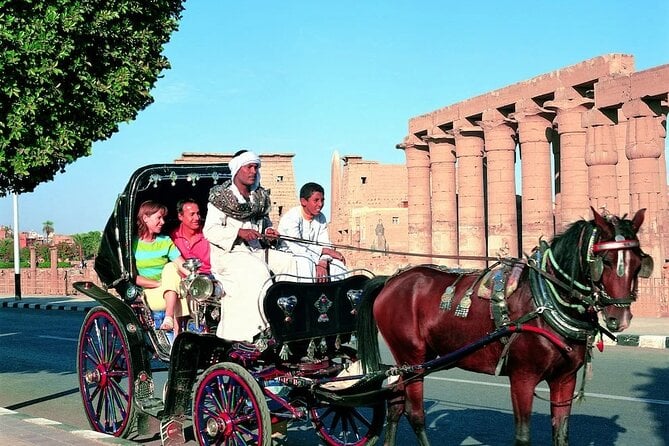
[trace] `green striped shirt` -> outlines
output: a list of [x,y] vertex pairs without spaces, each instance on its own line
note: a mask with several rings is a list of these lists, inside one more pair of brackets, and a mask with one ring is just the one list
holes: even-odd
[[133,250],[138,274],[149,279],[160,280],[163,267],[170,261],[174,260],[181,255],[178,249],[174,244],[171,238],[166,235],[157,235],[155,240],[151,242],[147,242],[136,238],[133,241]]

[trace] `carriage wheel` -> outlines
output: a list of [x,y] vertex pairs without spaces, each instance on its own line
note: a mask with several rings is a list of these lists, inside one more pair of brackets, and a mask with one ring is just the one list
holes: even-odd
[[85,319],[79,335],[77,359],[77,369],[79,380],[79,386],[88,422],[94,430],[120,437],[128,435],[135,417],[133,375],[127,338],[116,319],[105,309],[98,307],[88,313]]
[[331,405],[327,403],[321,403],[310,410],[312,423],[319,436],[330,446],[352,446],[375,445],[383,428],[385,415],[385,403],[380,403],[372,406],[350,407]]
[[270,413],[262,390],[251,374],[245,368],[233,363],[221,363],[210,366],[196,382],[192,408],[194,434],[200,445],[241,445],[254,444],[260,446],[271,446],[271,428]]

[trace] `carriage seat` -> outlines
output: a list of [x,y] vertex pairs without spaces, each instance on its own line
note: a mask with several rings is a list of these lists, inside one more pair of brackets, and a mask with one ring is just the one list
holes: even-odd
[[325,337],[347,334],[355,332],[355,319],[356,308],[364,286],[370,277],[363,275],[355,275],[342,280],[320,283],[302,283],[282,281],[276,282],[268,289],[263,302],[263,308],[265,316],[270,326],[273,337],[279,343],[304,340],[320,340]]

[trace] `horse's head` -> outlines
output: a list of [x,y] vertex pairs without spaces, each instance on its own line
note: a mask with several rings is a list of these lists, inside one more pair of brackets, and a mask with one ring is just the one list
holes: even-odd
[[613,332],[625,330],[629,326],[632,316],[630,305],[636,300],[638,276],[646,278],[651,275],[653,267],[653,259],[640,249],[637,233],[644,219],[645,209],[638,210],[631,220],[608,215],[604,217],[591,207],[594,215],[594,227],[587,249],[587,260],[589,267],[589,273],[596,305],[602,309],[607,328]]

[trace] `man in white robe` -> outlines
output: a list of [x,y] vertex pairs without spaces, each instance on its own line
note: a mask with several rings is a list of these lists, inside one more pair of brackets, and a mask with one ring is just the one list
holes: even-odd
[[229,162],[232,180],[211,189],[203,233],[211,244],[211,271],[222,284],[225,291],[221,304],[221,319],[216,334],[225,340],[250,341],[267,326],[262,312],[262,300],[271,281],[271,271],[281,280],[280,274],[296,275],[296,267],[294,257],[289,253],[266,248],[261,243],[265,237],[276,238],[278,234],[271,226],[268,216],[270,205],[269,193],[260,186],[260,158],[251,151],[239,151]]
[[292,208],[282,216],[277,229],[282,236],[289,236],[292,240],[282,239],[282,248],[294,255],[297,263],[297,273],[301,281],[317,281],[324,280],[328,275],[334,279],[342,279],[347,272],[344,256],[331,247],[326,218],[321,211],[324,203],[324,188],[317,183],[309,182],[302,186],[300,190],[300,205]]

